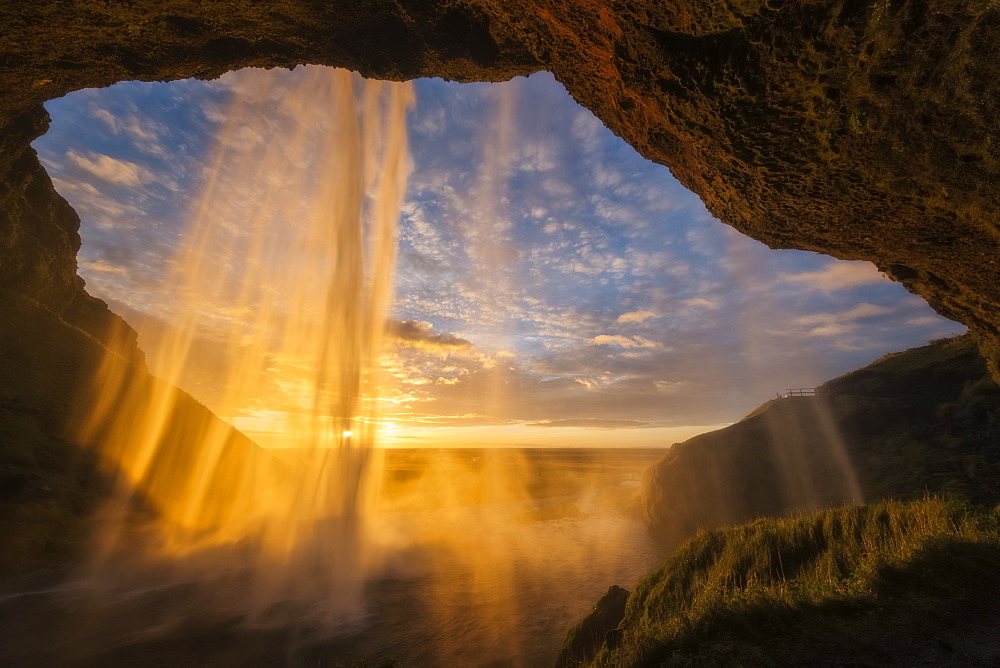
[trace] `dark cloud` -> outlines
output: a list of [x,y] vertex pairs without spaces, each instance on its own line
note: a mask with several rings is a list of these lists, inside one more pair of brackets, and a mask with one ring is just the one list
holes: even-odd
[[413,320],[406,320],[400,321],[390,320],[386,328],[387,336],[392,339],[405,345],[427,349],[453,349],[472,348],[473,344],[469,341],[449,333],[434,334],[433,325],[428,322]]

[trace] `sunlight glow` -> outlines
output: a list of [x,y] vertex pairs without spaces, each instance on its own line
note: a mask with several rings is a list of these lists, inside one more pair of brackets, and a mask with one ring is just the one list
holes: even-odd
[[[163,287],[162,304],[173,312],[172,328],[149,357],[149,368],[164,381],[149,380],[113,351],[107,355],[81,413],[90,416],[80,430],[84,440],[100,448],[164,516],[166,548],[177,553],[252,537],[259,549],[257,604],[263,607],[302,588],[329,588],[329,606],[351,608],[368,569],[366,519],[372,504],[370,483],[383,325],[391,299],[396,250],[396,227],[407,178],[406,112],[412,103],[411,85],[368,81],[343,70],[309,67],[289,75],[281,71],[242,71],[227,78],[233,97],[201,195],[190,214],[189,226]],[[286,466],[174,388],[188,367],[199,362],[192,354],[204,337],[221,343],[212,362],[224,372],[219,404],[238,414],[240,423],[284,438],[298,452],[293,466]]]

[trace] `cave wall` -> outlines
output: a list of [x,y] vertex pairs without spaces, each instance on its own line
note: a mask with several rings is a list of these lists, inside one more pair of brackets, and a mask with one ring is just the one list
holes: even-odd
[[381,0],[279,0],[272,2],[169,0],[90,0],[24,3],[7,0],[0,7],[0,287],[27,296],[98,336],[105,316],[103,305],[87,296],[76,273],[79,222],[74,212],[55,191],[28,144],[48,126],[42,102],[80,88],[106,86],[122,80],[206,79],[243,66],[290,67],[300,63],[336,65],[390,80],[436,75],[455,80],[501,80],[549,69],[579,101],[647,158],[665,165],[724,222],[770,246],[818,251],[843,259],[869,260],[946,316],[970,325],[995,351],[1000,343],[1000,267],[997,263],[1000,187],[1000,7],[990,0],[666,0],[658,3],[609,0],[526,0],[522,2]]

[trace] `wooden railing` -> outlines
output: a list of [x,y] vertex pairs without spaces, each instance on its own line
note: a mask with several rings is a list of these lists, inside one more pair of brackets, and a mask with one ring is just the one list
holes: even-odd
[[816,396],[817,392],[817,388],[792,388],[787,390],[783,397],[809,397]]

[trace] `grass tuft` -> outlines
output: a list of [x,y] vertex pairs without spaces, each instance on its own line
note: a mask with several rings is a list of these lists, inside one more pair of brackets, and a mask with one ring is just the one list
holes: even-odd
[[912,502],[889,501],[824,511],[808,517],[765,518],[740,526],[698,533],[637,586],[630,597],[622,624],[623,642],[614,652],[604,648],[595,658],[596,665],[776,665],[906,661],[907,652],[926,658],[929,643],[947,616],[969,614],[980,604],[989,605],[1000,589],[1000,511],[934,497]]

